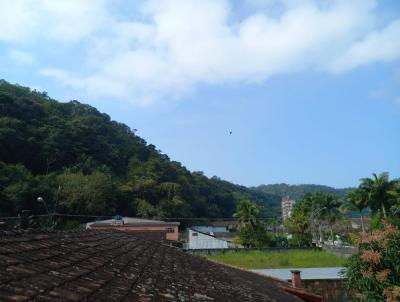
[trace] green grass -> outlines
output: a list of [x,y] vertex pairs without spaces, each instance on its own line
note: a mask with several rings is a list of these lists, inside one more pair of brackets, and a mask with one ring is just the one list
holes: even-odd
[[278,252],[248,251],[244,251],[229,253],[224,253],[216,255],[212,255],[208,256],[208,259],[221,263],[248,269],[282,268],[299,268],[322,267],[332,267],[343,266],[346,260],[331,253],[316,250],[304,251],[294,250],[296,251]]

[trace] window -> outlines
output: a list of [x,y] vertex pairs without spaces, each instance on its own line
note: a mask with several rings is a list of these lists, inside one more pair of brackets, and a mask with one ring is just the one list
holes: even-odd
[[175,232],[174,228],[166,228],[167,233],[174,233]]
[[192,235],[193,236],[198,236],[198,233],[197,232],[193,232]]

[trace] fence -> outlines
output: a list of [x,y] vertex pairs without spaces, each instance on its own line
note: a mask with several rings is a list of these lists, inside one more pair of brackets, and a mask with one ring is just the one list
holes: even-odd
[[326,245],[326,244],[322,246],[322,250],[333,253],[334,254],[338,256],[348,258],[358,251],[357,247],[351,246],[344,246]]

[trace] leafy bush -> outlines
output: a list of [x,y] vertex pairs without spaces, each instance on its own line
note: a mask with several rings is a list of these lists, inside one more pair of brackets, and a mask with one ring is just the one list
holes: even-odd
[[246,247],[253,247],[260,248],[264,247],[271,246],[272,240],[272,236],[265,231],[263,224],[262,225],[261,223],[254,226],[249,225],[241,227],[238,233],[238,238],[239,238],[238,242],[242,245]]
[[272,238],[271,246],[276,247],[287,247],[289,246],[288,239],[287,240],[286,236],[276,235]]
[[370,234],[364,235],[358,240],[359,244],[359,252],[351,257],[348,262],[344,273],[347,278],[346,282],[346,286],[352,293],[353,297],[353,301],[384,301],[391,302],[400,301],[400,232],[398,228],[389,224],[385,224],[381,230],[375,230]]
[[311,245],[312,239],[312,235],[308,233],[302,234],[296,233],[294,234],[293,234],[291,239],[288,240],[288,242],[289,246],[294,247],[307,247]]

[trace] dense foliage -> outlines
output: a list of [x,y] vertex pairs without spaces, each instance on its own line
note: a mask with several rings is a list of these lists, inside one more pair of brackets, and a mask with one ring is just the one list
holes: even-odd
[[338,189],[327,186],[321,185],[310,184],[290,185],[282,183],[284,184],[279,184],[261,185],[257,187],[252,188],[253,190],[265,193],[276,195],[282,197],[286,196],[290,196],[291,199],[295,200],[299,200],[303,198],[307,193],[325,193],[337,196],[337,197],[342,198],[346,196],[349,192],[353,190],[352,188]]
[[33,214],[45,214],[44,205],[35,201],[39,195],[46,200],[49,210],[61,213],[76,214],[109,215],[118,214],[130,216],[157,217],[231,217],[239,200],[248,198],[255,201],[260,207],[263,216],[271,216],[279,213],[279,197],[271,194],[253,191],[245,187],[233,184],[215,177],[209,179],[200,172],[190,172],[178,162],[172,161],[153,145],[149,144],[126,125],[111,120],[109,116],[99,112],[93,107],[74,101],[60,103],[50,98],[46,94],[0,80],[0,216],[17,215],[27,209]]
[[349,192],[345,198],[339,198],[334,195],[320,192],[316,193],[308,193],[295,204],[291,217],[285,221],[286,228],[290,233],[299,237],[306,237],[313,238],[315,242],[323,242],[324,229],[322,224],[330,226],[330,240],[334,241],[333,225],[350,211],[354,212],[358,212],[360,218],[362,232],[365,233],[366,229],[364,221],[364,214],[370,215],[370,220],[369,227],[373,229],[381,227],[383,219],[396,225],[400,225],[400,179],[390,179],[388,173],[382,173],[378,175],[373,173],[372,178],[362,178],[360,184],[355,190]]
[[333,239],[333,233],[332,226],[341,216],[339,209],[340,203],[339,198],[334,195],[318,192],[320,193],[308,193],[295,205],[291,217],[285,221],[285,225],[289,232],[299,241],[306,241],[310,242],[312,236],[315,242],[319,241],[323,241],[321,227],[321,222],[324,221],[330,225],[330,238]]
[[237,205],[236,211],[233,216],[238,219],[238,236],[235,241],[236,243],[241,245],[245,247],[255,247],[259,248],[271,245],[272,241],[272,236],[266,232],[265,225],[262,221],[258,220],[260,211],[257,205],[253,202],[249,200],[241,200]]
[[354,301],[382,301],[393,302],[400,301],[400,230],[391,225],[387,224],[381,230],[377,230],[369,234],[363,235],[359,240],[359,252],[351,257],[347,263],[345,272],[347,288],[351,291]]

